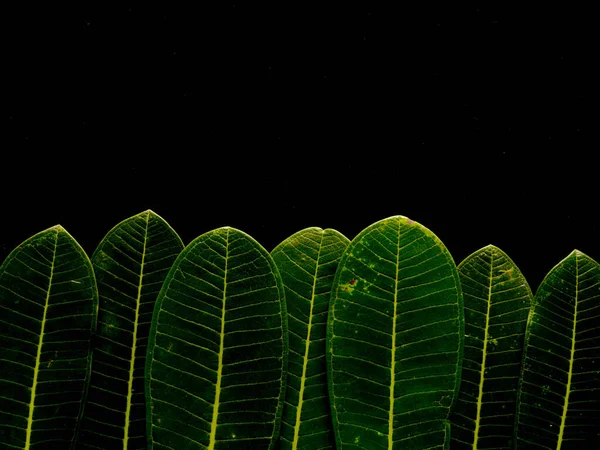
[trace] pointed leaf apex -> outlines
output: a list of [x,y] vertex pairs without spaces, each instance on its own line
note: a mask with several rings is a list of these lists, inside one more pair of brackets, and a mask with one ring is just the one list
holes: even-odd
[[53,230],[56,230],[58,232],[66,232],[66,231],[62,225],[58,224],[50,228]]
[[492,244],[490,244],[486,246],[482,249],[492,252],[495,256],[503,255],[501,256],[508,257],[508,255],[500,248]]
[[576,249],[573,249],[563,260],[563,261],[571,259],[575,259],[575,260],[582,257],[583,256],[585,256],[582,252]]
[[593,260],[592,258],[583,252],[577,249],[574,249],[570,254],[568,257],[574,257],[578,259],[588,259]]

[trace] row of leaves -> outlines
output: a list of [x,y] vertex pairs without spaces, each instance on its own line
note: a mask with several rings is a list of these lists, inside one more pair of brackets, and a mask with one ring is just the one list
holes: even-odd
[[120,223],[107,234],[90,258],[60,225],[36,234],[13,251],[0,268],[0,449],[96,448],[219,449],[436,448],[589,448],[599,439],[600,399],[600,265],[576,250],[549,272],[534,297],[523,275],[505,253],[491,245],[472,254],[457,267],[445,246],[428,228],[399,215],[372,224],[351,241],[333,229],[308,228],[292,235],[270,253],[244,232],[226,226],[201,235],[185,247],[173,229],[157,215],[149,210]]

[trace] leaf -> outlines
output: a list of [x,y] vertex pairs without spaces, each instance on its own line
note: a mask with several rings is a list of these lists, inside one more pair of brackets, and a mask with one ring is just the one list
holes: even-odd
[[12,251],[0,268],[0,442],[5,449],[63,449],[72,447],[88,384],[91,360],[90,353],[90,338],[96,324],[98,298],[92,266],[83,248],[58,224],[33,236]]
[[572,449],[596,448],[600,439],[600,361],[600,265],[588,256],[575,250],[548,273],[537,290],[526,329],[522,376],[520,382],[516,420],[516,436],[518,448]]
[[155,301],[169,269],[183,248],[183,244],[177,234],[161,217],[149,210],[118,223],[105,237],[92,255],[92,262],[98,283],[99,305],[97,337],[93,353],[92,374],[78,442],[80,448],[124,449],[147,449],[146,434],[146,411],[144,395],[144,372],[147,341]]
[[280,272],[285,290],[289,327],[289,364],[286,397],[282,418],[280,443],[282,449],[331,449],[334,443],[328,394],[325,354],[326,325],[333,279],[343,252],[351,241],[333,229],[307,228],[292,235],[276,247],[271,253]]
[[396,448],[422,449],[447,447],[449,443],[449,412],[459,388],[464,328],[462,296],[457,269],[450,254],[440,240],[429,230],[406,217],[394,216],[375,223],[363,230],[351,243],[344,253],[335,277],[327,332],[327,356],[330,396],[337,448],[389,449]]
[[174,263],[156,302],[150,333],[146,365],[146,390],[149,444],[156,449],[172,448],[243,449],[271,449],[278,439],[287,367],[287,326],[284,291],[279,273],[271,256],[250,236],[234,228],[224,227],[203,234],[187,246]]
[[531,305],[532,295],[527,281],[512,260],[500,249],[491,245],[479,250],[467,257],[458,267],[464,299],[465,321],[465,337],[461,387],[457,403],[452,414],[452,449],[469,448],[475,449],[494,448],[512,448],[517,391],[523,352],[523,342],[526,324]]

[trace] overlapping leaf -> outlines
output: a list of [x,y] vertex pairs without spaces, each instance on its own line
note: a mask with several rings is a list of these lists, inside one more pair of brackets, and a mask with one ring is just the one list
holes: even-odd
[[156,302],[148,346],[146,366],[146,387],[148,440],[155,449],[163,448],[250,449],[271,449],[278,440],[287,366],[287,325],[284,290],[279,273],[271,256],[251,236],[226,226],[201,235],[185,248],[172,267]]
[[404,217],[396,216],[375,223],[363,230],[351,243],[344,253],[335,278],[328,321],[327,354],[330,396],[337,448],[385,449],[400,448],[420,449],[448,447],[450,427],[449,419],[450,409],[459,387],[464,332],[462,295],[458,273],[451,256],[441,241],[426,228]]
[[91,257],[98,284],[99,298],[98,329],[93,354],[92,374],[78,443],[80,448],[125,449],[146,449],[146,412],[144,396],[144,373],[148,334],[155,301],[169,269],[183,248],[180,238],[163,219],[151,211],[146,211],[121,222],[106,235]]
[[500,249],[490,245],[470,255],[458,267],[464,299],[465,319],[465,340],[461,387],[457,403],[452,414],[452,448],[492,449],[512,448],[517,391],[523,351],[523,342],[526,324],[531,305],[531,291],[526,280],[512,260]]
[[86,254],[76,241],[60,226],[56,226],[35,235],[24,242],[10,254],[0,268],[0,447],[10,449],[68,449],[74,444],[77,426],[89,381],[90,361],[90,337],[95,328],[98,299],[92,266]]
[[518,448],[547,449],[586,449],[597,448],[600,437],[600,318],[600,265],[585,254],[575,250],[549,272],[537,290],[526,330],[522,377],[520,384],[515,428]]
[[286,396],[281,427],[281,449],[329,449],[334,445],[326,373],[325,346],[327,318],[333,279],[343,252],[349,243],[348,239],[333,229],[307,228],[296,233],[277,246],[272,252],[273,259],[278,267],[285,287],[289,329],[289,365]]

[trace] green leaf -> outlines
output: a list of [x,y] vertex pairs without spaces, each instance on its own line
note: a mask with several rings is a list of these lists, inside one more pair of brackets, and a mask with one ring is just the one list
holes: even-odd
[[204,448],[209,449],[271,449],[278,439],[287,367],[287,325],[284,290],[279,273],[271,256],[250,236],[234,228],[223,227],[201,235],[185,248],[171,269],[156,302],[149,339],[146,366],[146,393],[149,443],[156,449]]
[[308,228],[296,233],[277,246],[271,253],[280,272],[285,289],[289,328],[289,364],[286,395],[281,427],[281,449],[305,448],[310,449],[330,449],[334,445],[327,382],[325,348],[327,317],[333,280],[340,259],[350,241],[338,232],[332,229]]
[[563,449],[580,449],[597,448],[600,437],[600,320],[600,265],[588,256],[575,250],[548,273],[537,290],[526,329],[522,376],[520,382],[516,420],[516,437],[518,448]]
[[92,266],[83,248],[59,225],[34,235],[12,251],[0,268],[0,447],[10,449],[65,449],[73,445],[89,380],[90,366],[90,337],[96,326],[98,298]]
[[119,223],[104,238],[91,257],[98,285],[99,305],[97,338],[93,351],[92,374],[78,442],[80,448],[125,449],[147,449],[146,434],[146,411],[144,395],[144,373],[148,334],[155,302],[168,271],[183,248],[183,244],[177,234],[161,217],[148,210]]
[[446,448],[449,444],[449,413],[460,384],[460,368],[463,350],[464,319],[460,281],[453,259],[441,241],[429,230],[406,217],[394,216],[375,223],[363,230],[351,243],[344,253],[335,277],[327,333],[327,357],[331,406],[337,448],[387,449],[398,448],[420,449],[431,448]]
[[464,299],[465,321],[465,337],[461,387],[457,403],[451,416],[452,428],[452,448],[470,448],[475,449],[496,448],[512,448],[517,391],[523,352],[523,343],[526,324],[531,305],[532,295],[527,281],[514,263],[502,250],[490,245],[468,256],[458,267]]

